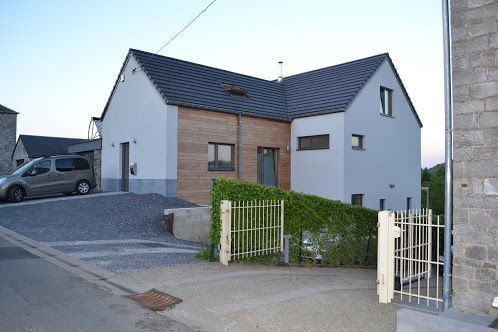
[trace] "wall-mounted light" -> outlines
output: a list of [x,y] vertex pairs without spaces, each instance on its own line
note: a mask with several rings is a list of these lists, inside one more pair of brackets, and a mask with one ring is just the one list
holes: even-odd
[[114,147],[115,147],[114,141],[112,141],[111,146]]
[[287,145],[286,148],[287,151],[291,150],[290,149],[289,145]]
[[123,82],[125,81],[125,74],[121,74],[120,81]]
[[133,143],[135,143],[136,145],[137,141],[135,137],[133,139]]
[[394,184],[389,184],[389,186],[392,190],[395,186]]

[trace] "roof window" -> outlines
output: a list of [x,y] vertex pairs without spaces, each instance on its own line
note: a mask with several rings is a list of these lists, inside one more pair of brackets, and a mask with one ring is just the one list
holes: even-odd
[[229,83],[220,82],[221,84],[229,94],[247,97],[247,93],[244,91],[238,88],[235,84]]

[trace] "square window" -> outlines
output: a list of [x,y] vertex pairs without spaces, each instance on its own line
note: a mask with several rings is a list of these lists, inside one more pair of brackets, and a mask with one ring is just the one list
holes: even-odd
[[363,200],[363,194],[352,194],[351,197],[351,204],[353,205],[362,206]]
[[364,136],[363,135],[359,135],[353,134],[352,137],[352,148],[355,149],[363,149],[363,140]]
[[392,116],[393,112],[392,111],[392,94],[393,90],[384,87],[380,87],[380,114],[388,116]]
[[233,144],[212,143],[208,143],[208,170],[228,170],[233,171]]
[[325,149],[329,149],[329,134],[325,134],[327,135],[322,135],[308,136],[298,137],[298,150],[310,150]]

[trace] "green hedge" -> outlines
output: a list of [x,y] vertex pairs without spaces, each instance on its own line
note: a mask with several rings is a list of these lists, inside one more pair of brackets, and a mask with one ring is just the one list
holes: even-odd
[[212,243],[219,244],[221,228],[220,213],[220,200],[240,201],[263,200],[285,200],[285,219],[284,234],[292,234],[291,247],[291,261],[297,261],[300,244],[300,236],[303,231],[309,243],[303,247],[305,257],[313,256],[306,252],[306,248],[313,247],[322,257],[322,263],[351,265],[352,264],[375,264],[377,248],[377,215],[378,211],[312,195],[299,193],[291,190],[287,191],[279,188],[251,183],[249,181],[231,180],[220,176],[210,193],[212,205],[211,212],[212,223],[209,237]]

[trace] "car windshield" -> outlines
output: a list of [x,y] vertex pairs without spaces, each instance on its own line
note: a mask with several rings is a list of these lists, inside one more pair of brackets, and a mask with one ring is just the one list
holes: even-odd
[[36,158],[38,159],[34,159],[23,165],[14,171],[11,175],[17,175],[22,173],[28,169],[36,162],[42,159],[43,158]]

